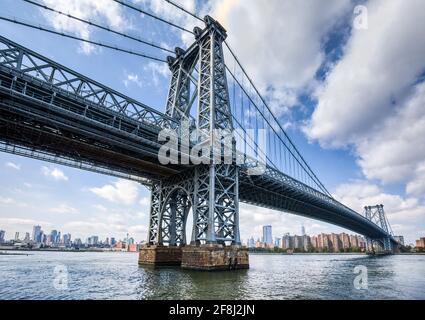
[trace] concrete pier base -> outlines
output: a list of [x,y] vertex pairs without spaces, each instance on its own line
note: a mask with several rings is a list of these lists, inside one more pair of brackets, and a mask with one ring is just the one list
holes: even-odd
[[212,245],[186,246],[182,248],[182,260],[181,267],[187,269],[211,271],[218,270],[226,270],[249,269],[249,257],[247,248],[242,246],[226,246],[214,244],[210,244]]
[[141,248],[139,254],[139,265],[165,266],[180,266],[182,259],[182,247],[173,247],[154,245],[146,245]]

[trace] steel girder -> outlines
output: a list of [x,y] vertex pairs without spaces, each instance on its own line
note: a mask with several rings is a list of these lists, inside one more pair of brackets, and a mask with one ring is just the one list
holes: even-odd
[[147,106],[97,82],[86,77],[51,60],[13,42],[6,38],[0,36],[0,66],[17,71],[21,77],[28,76],[34,79],[38,79],[49,86],[56,91],[71,94],[77,97],[82,101],[92,104],[100,108],[106,109],[122,115],[128,119],[132,119],[142,124],[151,125],[158,127],[170,126],[174,126],[175,121],[154,109]]

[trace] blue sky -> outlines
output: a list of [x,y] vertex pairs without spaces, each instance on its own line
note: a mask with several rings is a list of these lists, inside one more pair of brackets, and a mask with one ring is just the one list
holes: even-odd
[[[337,198],[359,212],[364,205],[383,203],[395,232],[405,235],[409,243],[425,233],[425,146],[423,137],[425,133],[425,89],[423,83],[425,43],[421,26],[425,20],[424,4],[420,1],[331,1],[321,2],[268,0],[202,1],[186,0],[180,2],[187,8],[200,14],[210,13],[225,26],[229,34],[229,42],[245,67],[278,114],[300,151],[325,185]],[[40,223],[46,233],[55,228],[83,239],[94,234],[104,238],[109,237],[124,238],[128,231],[138,241],[145,239],[149,212],[149,194],[145,188],[127,181],[0,153],[0,229],[7,230],[7,238],[12,238],[15,231],[30,232],[33,224]],[[163,112],[169,79],[167,66],[141,58],[82,44],[76,41],[0,21],[0,34],[81,73]],[[192,41],[190,36],[118,5],[110,0],[97,1],[81,0],[39,0],[39,2],[86,19],[90,19],[169,47],[186,46]],[[163,58],[165,53],[50,13],[19,0],[1,0],[0,15],[14,17],[87,38],[141,51]],[[275,237],[287,232],[300,233],[301,225],[311,234],[344,230],[337,227],[283,213],[241,205],[241,235],[244,240],[251,236],[260,237],[262,224],[272,224]],[[133,0],[138,6],[191,29],[199,22],[183,14],[162,0]],[[353,29],[354,8],[360,4],[367,10],[367,29]]]

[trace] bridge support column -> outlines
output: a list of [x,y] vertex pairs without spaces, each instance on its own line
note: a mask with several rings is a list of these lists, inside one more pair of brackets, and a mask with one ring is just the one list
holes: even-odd
[[[180,249],[183,268],[206,270],[229,270],[249,267],[247,248],[240,247],[239,222],[239,167],[236,161],[236,142],[230,104],[223,49],[222,45],[227,36],[225,29],[208,15],[205,19],[206,29],[195,28],[194,33],[199,50],[187,55],[180,49],[176,49],[176,56],[168,59],[172,75],[166,110],[167,115],[181,122],[190,118],[190,108],[196,100],[198,105],[195,136],[192,142],[202,151],[201,161],[192,161],[197,166],[187,171],[154,183],[152,187],[150,224],[148,242],[151,246],[143,247],[140,254],[140,262],[159,264],[170,254],[169,263],[174,262]],[[192,245],[186,247],[185,228],[190,207],[193,213]],[[196,94],[190,95],[190,81],[195,82],[194,77],[189,75],[196,69],[198,74]],[[186,140],[185,136],[180,136],[179,141]]]

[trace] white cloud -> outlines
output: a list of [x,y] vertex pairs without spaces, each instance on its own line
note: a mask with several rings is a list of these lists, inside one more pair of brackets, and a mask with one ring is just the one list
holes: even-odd
[[7,167],[18,171],[21,170],[21,165],[19,165],[15,163],[11,162],[8,162],[4,165]]
[[353,147],[363,174],[369,179],[377,179],[384,183],[405,183],[408,195],[423,196],[425,189],[424,177],[425,137],[425,83],[415,84],[425,70],[425,38],[422,33],[425,28],[425,2],[416,0],[408,1],[397,0],[391,1],[378,0],[367,2],[369,30],[354,30],[344,50],[344,55],[329,72],[325,81],[316,91],[318,103],[305,131],[310,139],[319,141],[322,146],[340,148]]
[[229,42],[249,74],[263,93],[270,98],[274,112],[279,115],[296,103],[298,93],[309,89],[314,83],[315,74],[324,61],[325,57],[322,41],[337,21],[351,10],[350,1],[327,1],[325,4],[319,1],[293,1],[271,0],[262,1],[254,0],[222,0],[213,2],[213,14],[227,29],[229,37]]
[[96,204],[92,206],[93,208],[99,211],[103,212],[107,212],[107,208],[99,204]]
[[0,195],[0,204],[7,205],[16,203],[15,202],[15,200],[11,198],[7,197],[1,197]]
[[145,206],[150,206],[151,199],[149,198],[151,197],[144,197],[139,201],[140,205]]
[[367,2],[367,6],[369,14],[369,30],[358,30],[354,29],[345,49],[343,58],[339,61],[329,73],[323,86],[317,91],[318,105],[315,110],[308,128],[307,132],[311,138],[318,139],[323,145],[342,146],[356,141],[387,117],[394,114],[395,110],[394,103],[399,103],[408,92],[411,86],[424,69],[425,39],[421,31],[425,29],[425,2],[418,0],[407,1],[397,0],[392,1],[379,0]]
[[[122,6],[110,0],[98,0],[94,1],[90,0],[43,0],[44,4],[56,10],[64,12],[85,20],[101,21],[115,29],[120,30],[124,29],[128,24],[123,14]],[[50,12],[44,9],[40,9],[45,18],[56,30],[69,32],[87,40],[90,38],[92,32],[91,29],[88,25],[55,13]],[[88,43],[81,43],[80,49],[83,54],[90,54],[95,51],[95,46]]]
[[70,206],[64,203],[63,203],[58,206],[50,209],[50,212],[62,214],[74,214],[80,212],[75,208]]
[[128,205],[134,204],[137,199],[138,195],[139,188],[137,183],[125,180],[120,179],[112,184],[104,186],[100,188],[91,188],[90,191],[100,197],[112,202],[125,204]]
[[49,167],[43,166],[42,169],[42,173],[47,177],[52,178],[57,181],[68,181],[69,179],[64,173],[63,171],[58,168],[54,167]]
[[45,231],[53,225],[50,222],[38,220],[31,219],[13,218],[8,218],[4,217],[6,218],[0,218],[0,225],[2,230],[6,230],[4,231],[10,236],[5,238],[11,238],[11,235],[15,233],[14,232],[18,231],[19,232],[31,232],[32,227],[35,225],[41,225]]
[[151,80],[154,85],[154,86],[158,86],[160,82],[160,78],[164,79],[168,78],[170,74],[168,65],[167,65],[163,63],[159,63],[150,61],[144,68],[145,71],[150,72],[152,76]]
[[137,74],[136,74],[131,73],[126,75],[126,79],[123,80],[124,85],[127,87],[128,87],[132,84],[134,84],[138,87],[140,88],[143,86],[142,82]]

